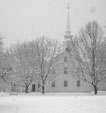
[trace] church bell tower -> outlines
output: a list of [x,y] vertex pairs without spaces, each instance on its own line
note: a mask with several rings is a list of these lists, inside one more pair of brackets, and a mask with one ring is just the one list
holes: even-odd
[[70,28],[70,7],[68,2],[67,13],[67,20],[66,27],[66,31],[64,36],[65,44],[66,47],[65,48],[67,49],[70,41],[71,41],[73,36],[72,36]]

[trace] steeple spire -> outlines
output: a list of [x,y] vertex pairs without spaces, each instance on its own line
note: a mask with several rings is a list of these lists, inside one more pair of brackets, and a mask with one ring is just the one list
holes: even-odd
[[67,18],[67,23],[66,30],[66,35],[68,32],[67,31],[70,31],[70,14],[69,16],[70,11],[69,13],[70,7],[68,2],[68,8],[67,6],[68,11]]
[[68,4],[67,11],[68,9],[67,14],[67,21],[66,28],[66,32],[64,36],[64,40],[65,38],[64,42],[65,46],[65,49],[68,53],[70,50],[70,42],[71,44],[70,40],[71,41],[73,36],[71,35],[70,24],[70,6],[68,2]]
[[64,39],[66,39],[70,40],[68,39],[72,38],[71,32],[70,29],[70,6],[68,2],[67,11],[68,9],[67,16],[67,20],[66,29],[66,33],[64,37],[66,38]]

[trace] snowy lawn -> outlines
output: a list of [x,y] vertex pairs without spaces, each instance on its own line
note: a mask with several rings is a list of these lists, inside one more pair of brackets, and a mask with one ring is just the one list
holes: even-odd
[[89,94],[89,93],[85,95],[86,94],[79,94],[75,93],[75,94],[66,93],[58,94],[60,93],[55,93],[51,94],[51,93],[43,95],[39,94],[35,94],[31,93],[33,94],[23,95],[25,94],[15,95],[10,95],[0,96],[0,113],[106,113],[106,97],[105,95],[101,95],[95,96],[93,94]]

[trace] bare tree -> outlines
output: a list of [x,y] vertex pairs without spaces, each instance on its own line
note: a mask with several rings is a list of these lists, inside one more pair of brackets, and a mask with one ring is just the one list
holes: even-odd
[[7,80],[8,76],[7,75],[11,72],[12,68],[10,62],[9,63],[9,58],[8,53],[4,50],[3,45],[3,40],[2,42],[3,38],[4,37],[0,36],[0,79],[2,79],[5,83],[8,79]]
[[19,44],[19,43],[12,48],[11,50],[13,59],[14,59],[13,66],[14,67],[13,76],[11,77],[12,81],[15,85],[24,87],[25,88],[25,92],[28,93],[28,90],[30,85],[34,80],[35,82],[36,74],[36,57],[34,52],[35,50],[29,45],[31,44],[24,42],[26,43]]
[[0,64],[0,78],[5,82],[10,82],[8,81],[9,75],[12,71],[12,67],[10,61],[9,62],[9,57],[7,53],[2,53],[1,56],[0,61],[1,59]]
[[97,94],[97,90],[98,92],[97,86],[100,81],[105,79],[106,78],[105,73],[106,75],[106,65],[104,61],[105,60],[102,55],[104,54],[104,51],[100,51],[104,48],[101,48],[101,44],[102,45],[104,40],[103,37],[103,33],[101,29],[96,21],[92,21],[94,22],[88,22],[88,24],[87,24],[85,29],[81,29],[79,36],[77,37],[73,40],[71,40],[70,47],[70,53],[74,58],[77,62],[77,67],[78,77],[82,80],[92,85],[94,89],[94,93]]
[[40,37],[42,38],[38,38],[35,43],[36,43],[37,47],[36,45],[37,49],[36,48],[37,52],[37,55],[36,53],[38,61],[38,66],[39,78],[41,82],[41,85],[40,83],[42,90],[42,94],[46,93],[45,92],[45,86],[47,82],[47,79],[51,78],[50,73],[52,69],[52,67],[53,61],[55,57],[58,53],[60,48],[57,42],[58,41],[54,41],[50,39],[44,38],[46,37]]

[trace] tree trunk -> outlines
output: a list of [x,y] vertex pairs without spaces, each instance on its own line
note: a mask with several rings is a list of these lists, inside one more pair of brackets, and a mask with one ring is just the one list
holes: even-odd
[[42,84],[42,94],[46,93],[45,92],[45,81],[43,79]]
[[28,86],[26,86],[25,89],[25,93],[28,93]]
[[93,85],[94,89],[94,93],[96,96],[98,92],[97,89],[97,85]]
[[42,89],[42,94],[46,93],[45,92],[45,88],[43,84]]

